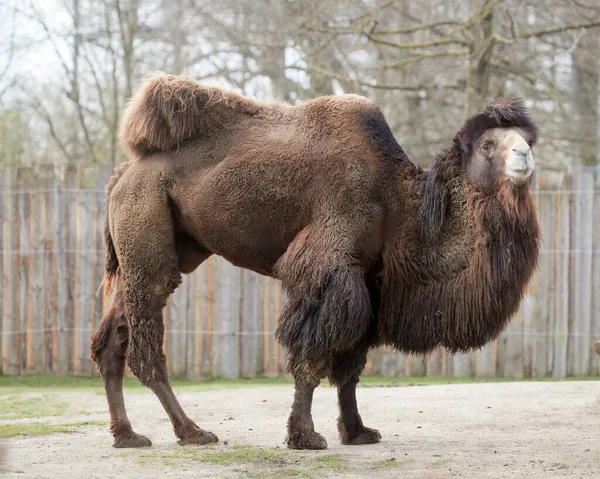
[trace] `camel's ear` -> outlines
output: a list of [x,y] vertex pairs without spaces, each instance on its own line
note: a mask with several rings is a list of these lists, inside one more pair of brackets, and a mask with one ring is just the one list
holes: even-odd
[[424,183],[422,201],[420,211],[421,232],[426,237],[433,237],[437,235],[441,229],[445,218],[448,200],[448,193],[445,180],[435,167],[427,173],[427,178]]

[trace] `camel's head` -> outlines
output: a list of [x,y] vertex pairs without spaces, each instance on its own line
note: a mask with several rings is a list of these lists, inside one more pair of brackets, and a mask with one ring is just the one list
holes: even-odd
[[534,163],[532,148],[537,138],[537,129],[522,102],[513,98],[504,98],[490,103],[484,110],[468,119],[456,136],[455,141],[460,147],[462,158],[462,166],[469,180],[475,185],[488,191],[493,190],[505,181],[509,181],[514,184],[523,184],[528,182],[534,170]]
[[[459,177],[476,190],[489,194],[500,192],[510,195],[514,192],[523,192],[523,186],[527,186],[532,175],[534,167],[532,148],[537,139],[537,129],[520,100],[512,98],[503,98],[489,103],[485,109],[469,118],[455,137],[453,146],[438,155],[424,185],[424,192],[420,215],[423,232],[430,236],[435,235],[440,229],[444,221],[449,193],[448,180]],[[525,195],[514,195],[514,198],[525,198]],[[525,211],[515,207],[516,212]]]

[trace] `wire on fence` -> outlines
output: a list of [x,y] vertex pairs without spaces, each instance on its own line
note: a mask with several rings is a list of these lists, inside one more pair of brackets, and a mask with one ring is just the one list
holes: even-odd
[[[223,336],[257,336],[274,335],[276,331],[229,331],[207,330],[173,329],[167,329],[164,333],[174,335],[193,334]],[[500,337],[505,336],[542,337],[557,337],[561,338],[568,337],[587,337],[600,339],[600,334],[594,334],[590,332],[536,332],[514,331],[508,331],[501,333]],[[90,333],[96,330],[93,328],[43,328],[41,329],[29,329],[10,331],[0,331],[0,336],[43,334],[53,332],[83,332]]]

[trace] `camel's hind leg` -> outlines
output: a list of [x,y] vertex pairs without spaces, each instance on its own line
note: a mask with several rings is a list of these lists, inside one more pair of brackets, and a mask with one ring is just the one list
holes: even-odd
[[118,448],[151,446],[149,439],[134,432],[126,412],[123,394],[123,382],[125,359],[129,333],[123,307],[122,292],[118,291],[115,296],[111,308],[102,320],[97,330],[91,338],[91,357],[97,364],[104,383],[111,418],[110,429],[115,439],[113,446]]
[[114,208],[114,241],[119,258],[125,293],[124,298],[125,313],[130,330],[127,360],[132,371],[140,381],[155,393],[169,416],[180,444],[205,444],[219,441],[215,435],[198,427],[185,413],[174,394],[169,381],[165,356],[162,351],[164,332],[162,312],[170,295],[182,281],[172,218],[168,202],[162,194],[158,193],[153,197],[140,201],[134,197],[127,197]]

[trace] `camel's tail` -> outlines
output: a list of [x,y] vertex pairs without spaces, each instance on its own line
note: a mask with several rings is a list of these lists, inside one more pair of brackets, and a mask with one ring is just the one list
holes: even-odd
[[119,273],[119,264],[110,230],[109,213],[110,215],[110,196],[113,189],[127,169],[131,163],[129,162],[124,162],[115,169],[115,173],[111,178],[106,188],[106,211],[103,230],[103,237],[105,252],[105,269],[103,282],[104,286],[104,299],[107,300],[113,292],[115,283]]
[[141,157],[152,151],[166,151],[177,148],[183,141],[210,134],[221,129],[241,115],[254,115],[261,107],[251,100],[233,92],[201,84],[186,76],[169,75],[159,72],[146,79],[139,90],[131,99],[124,113],[121,125],[120,136],[122,148],[136,157]]

